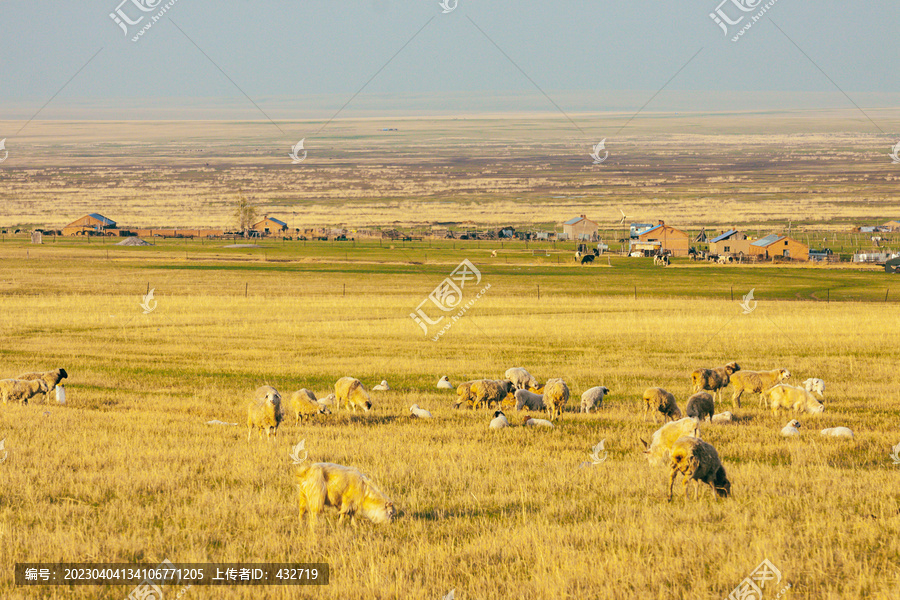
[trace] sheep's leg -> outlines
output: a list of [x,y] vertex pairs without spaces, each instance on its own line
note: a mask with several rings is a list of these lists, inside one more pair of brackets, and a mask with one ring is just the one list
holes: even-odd
[[699,498],[699,490],[700,484],[699,486],[700,481],[696,479],[692,479],[694,485],[694,489],[695,493],[694,495],[694,499],[696,502]]
[[251,440],[251,439],[253,428],[252,426],[248,426],[248,434],[247,441],[250,442]]
[[735,389],[732,399],[732,404],[739,408],[741,407],[740,403],[740,399],[742,395],[743,391],[743,389]]
[[676,468],[672,467],[669,480],[668,499],[671,502],[673,494],[673,488],[675,480],[678,472]]

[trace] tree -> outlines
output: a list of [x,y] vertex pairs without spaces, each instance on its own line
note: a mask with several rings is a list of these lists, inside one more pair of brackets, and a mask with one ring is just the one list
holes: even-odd
[[238,201],[234,216],[235,221],[239,230],[243,233],[246,238],[250,229],[257,217],[257,212],[255,207],[241,194]]

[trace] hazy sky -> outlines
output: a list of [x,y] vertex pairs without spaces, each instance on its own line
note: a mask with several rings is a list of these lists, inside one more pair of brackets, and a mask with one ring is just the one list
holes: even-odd
[[[282,0],[233,1],[179,0],[136,43],[130,40],[166,3],[155,0],[92,0],[88,2],[35,2],[31,0],[0,0],[0,119],[27,118],[58,92],[39,118],[57,118],[80,106],[96,118],[147,118],[154,107],[231,103],[249,119],[262,117],[235,84],[275,118],[303,118],[304,98],[317,97],[322,105],[337,109],[381,69],[358,99],[348,105],[347,115],[360,106],[392,108],[391,97],[417,97],[440,104],[442,96],[479,100],[494,94],[537,94],[531,79],[557,102],[577,104],[563,109],[609,110],[615,91],[639,91],[616,108],[636,110],[671,78],[676,77],[647,108],[662,110],[678,93],[695,92],[698,108],[713,110],[703,92],[835,92],[829,77],[860,104],[876,105],[880,94],[900,93],[900,4],[895,0],[877,0],[868,2],[779,0],[735,44],[730,38],[766,4],[757,0],[727,0],[721,11],[733,20],[746,15],[727,35],[709,16],[721,0],[658,1],[459,1],[456,9],[444,15],[438,0]],[[126,33],[109,16],[118,6],[129,19],[145,18]],[[507,110],[555,107],[538,94],[527,107],[508,102]],[[741,12],[734,3],[757,6],[752,12]],[[156,5],[151,12],[141,12],[134,4]],[[827,77],[804,56],[800,49],[821,67]],[[573,101],[571,92],[579,92],[582,102]]]

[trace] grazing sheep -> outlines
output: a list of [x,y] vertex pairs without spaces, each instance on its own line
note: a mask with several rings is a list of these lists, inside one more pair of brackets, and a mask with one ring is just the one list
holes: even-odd
[[505,415],[501,410],[497,410],[494,414],[494,418],[490,421],[489,428],[492,429],[497,429],[509,427],[509,423]]
[[731,383],[733,387],[733,391],[732,402],[738,407],[740,407],[740,399],[744,391],[760,394],[760,406],[764,401],[763,392],[791,377],[791,373],[786,369],[777,369],[769,371],[743,371],[735,372],[731,377]]
[[503,376],[514,384],[516,390],[523,389],[536,388],[539,384],[537,380],[525,369],[520,367],[514,367],[506,370]]
[[714,414],[710,422],[720,424],[733,422],[733,415],[730,411],[726,411],[719,414]]
[[600,408],[605,397],[609,392],[608,388],[601,386],[596,386],[585,391],[581,396],[581,412],[586,413]]
[[731,484],[727,477],[725,470],[714,447],[710,444],[697,438],[684,436],[678,439],[673,446],[671,453],[671,471],[669,481],[669,491],[668,500],[672,500],[672,491],[677,474],[682,473],[684,494],[687,499],[687,486],[689,481],[694,481],[695,500],[699,499],[699,482],[709,484],[716,497],[727,498],[731,493]]
[[853,439],[854,437],[853,431],[846,427],[837,427],[833,428],[826,428],[821,431],[821,435],[833,437],[842,438]]
[[476,380],[471,380],[460,384],[457,388],[457,398],[454,404],[454,408],[460,408],[461,405],[465,404],[467,408],[472,408],[474,400],[471,390],[471,386],[475,383]]
[[514,389],[513,383],[507,380],[500,381],[490,380],[478,380],[471,384],[470,393],[473,400],[473,408],[478,409],[483,402],[489,409],[492,403],[496,402],[499,408],[504,398]]
[[698,392],[690,397],[687,403],[685,412],[686,416],[696,418],[702,422],[705,418],[711,422],[715,411],[714,401],[712,395],[706,392]]
[[519,411],[526,409],[537,411],[541,411],[545,410],[545,407],[542,394],[537,394],[528,390],[520,389],[515,392],[514,396],[516,400],[516,410]]
[[776,414],[779,408],[791,409],[797,412],[805,411],[814,414],[824,412],[824,405],[809,392],[803,388],[791,386],[786,384],[779,384],[764,392],[765,396],[769,398],[769,405]]
[[309,510],[309,528],[314,529],[317,516],[322,513],[325,506],[332,506],[338,508],[340,516],[337,522],[342,523],[345,516],[350,516],[351,525],[356,525],[357,514],[377,524],[390,522],[397,514],[393,502],[385,495],[363,474],[355,468],[328,463],[319,463],[307,464],[303,463],[295,467],[295,483],[298,489],[299,519]]
[[658,466],[666,464],[669,459],[671,448],[678,439],[685,436],[700,437],[699,420],[695,418],[686,417],[677,421],[665,424],[654,433],[649,444],[641,438],[644,448],[644,454],[651,466]]
[[336,406],[340,408],[343,404],[344,408],[349,407],[355,412],[357,407],[362,408],[366,413],[370,410],[372,406],[370,397],[364,385],[358,379],[350,377],[343,377],[336,382],[335,387]]
[[285,410],[286,414],[293,414],[296,418],[295,424],[300,423],[304,418],[319,414],[327,415],[331,413],[325,405],[320,404],[314,393],[309,390],[302,388],[292,394],[285,404]]
[[57,385],[64,379],[68,377],[66,370],[62,368],[57,369],[45,372],[36,372],[23,374],[15,378],[15,379],[28,381],[40,379],[45,381],[48,388],[44,396],[45,403],[49,398],[49,393],[54,391]]
[[816,378],[811,378],[804,381],[803,385],[806,390],[817,395],[824,400],[825,387],[825,383],[822,379]]
[[785,437],[791,437],[800,435],[799,429],[801,426],[800,422],[795,419],[789,422],[781,431],[781,435]]
[[569,388],[562,379],[557,378],[548,380],[545,386],[543,395],[545,407],[551,420],[558,418],[562,413],[565,405],[568,401],[570,393]]
[[655,423],[657,420],[657,416],[660,412],[664,417],[664,421],[682,419],[682,414],[676,403],[674,396],[662,388],[655,387],[646,389],[643,395],[644,405],[644,421],[652,410]]
[[391,389],[386,380],[382,380],[380,384],[375,385],[372,389],[374,391],[388,391]]
[[701,391],[709,391],[714,392],[716,400],[721,400],[722,390],[729,385],[731,375],[740,370],[740,366],[736,362],[732,362],[722,367],[717,367],[713,369],[699,369],[694,371],[691,375],[693,393]]
[[439,389],[454,389],[448,377],[443,375],[439,380],[436,387]]
[[432,414],[427,410],[420,408],[417,404],[413,404],[410,408],[411,415],[415,417],[420,418],[428,419],[432,418]]
[[9,400],[18,401],[23,404],[27,404],[29,399],[41,393],[48,393],[48,385],[46,381],[42,379],[29,380],[9,379],[4,379],[0,381],[0,397],[5,405]]
[[259,429],[259,436],[265,429],[268,441],[270,435],[277,435],[277,430],[283,419],[283,413],[281,403],[281,394],[271,386],[262,386],[255,391],[253,400],[248,404],[248,442],[254,429]]
[[501,410],[512,410],[515,408],[517,400],[513,393],[508,393],[501,402],[500,407]]
[[533,427],[546,427],[551,428],[555,426],[551,421],[543,419],[535,419],[531,417],[526,415],[524,418],[523,423],[524,426]]

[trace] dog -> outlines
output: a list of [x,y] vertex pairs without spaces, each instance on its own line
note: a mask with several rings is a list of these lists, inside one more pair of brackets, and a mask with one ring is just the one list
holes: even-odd
[[392,501],[384,494],[363,474],[355,468],[329,463],[299,464],[295,469],[295,477],[298,493],[299,520],[309,511],[309,529],[314,529],[318,515],[323,512],[324,506],[332,506],[338,509],[340,514],[338,522],[342,523],[346,515],[350,517],[351,524],[355,526],[357,514],[377,524],[389,523],[396,517],[396,510]]

